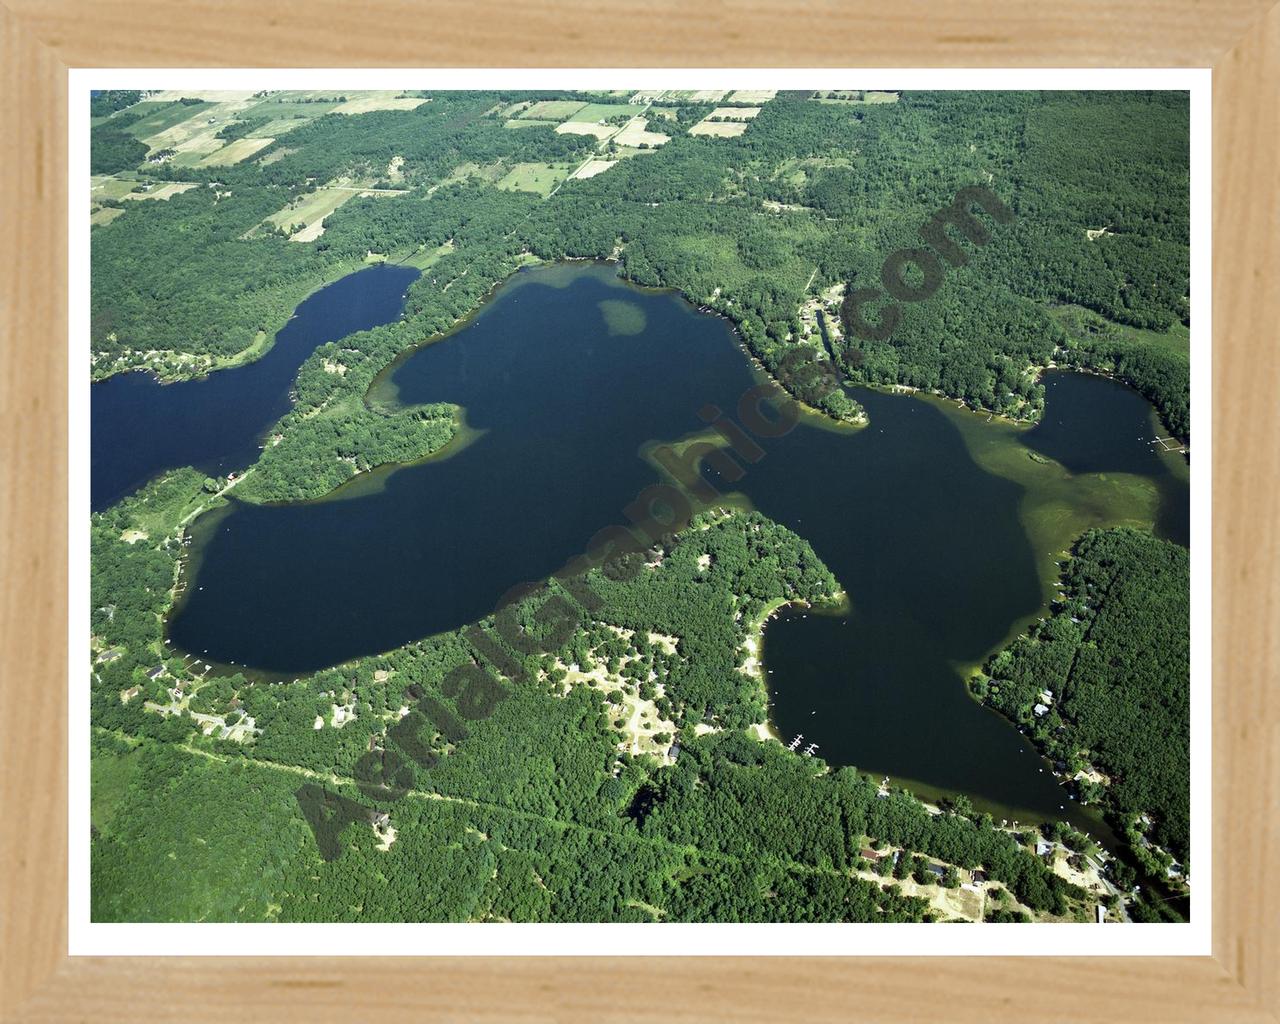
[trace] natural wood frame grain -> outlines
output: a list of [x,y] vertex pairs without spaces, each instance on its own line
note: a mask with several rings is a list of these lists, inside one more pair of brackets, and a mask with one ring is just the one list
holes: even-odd
[[[153,0],[142,8],[112,0],[12,0],[0,9],[4,166],[0,227],[6,250],[0,305],[0,674],[4,714],[0,745],[0,1010],[5,1020],[352,1019],[377,1014],[380,1020],[561,1021],[847,1019],[1260,1021],[1280,1018],[1280,905],[1275,888],[1280,817],[1280,659],[1277,648],[1280,584],[1275,482],[1280,475],[1279,369],[1265,345],[1276,337],[1280,298],[1264,271],[1280,266],[1280,11],[1269,0],[1028,3],[893,3],[729,4],[698,13],[698,33],[670,32],[693,12],[666,0],[630,8],[575,0],[511,7],[472,0],[272,3],[229,0],[196,13],[181,0]],[[69,66],[291,66],[1210,66],[1214,67],[1214,956],[1176,959],[667,959],[233,960],[68,958],[66,904],[67,580],[66,389],[66,71]]]

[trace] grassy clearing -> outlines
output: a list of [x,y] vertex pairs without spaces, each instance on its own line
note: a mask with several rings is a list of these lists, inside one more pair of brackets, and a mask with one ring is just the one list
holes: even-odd
[[780,163],[772,175],[776,179],[781,179],[796,187],[804,187],[811,177],[811,172],[829,167],[853,167],[852,161],[844,157],[809,157],[807,158],[791,158]]
[[496,161],[483,165],[473,162],[466,162],[455,167],[445,179],[441,179],[440,186],[464,182],[473,178],[478,178],[483,181],[491,183],[498,181],[506,173],[506,166],[500,161]]
[[174,195],[199,187],[197,182],[166,182],[164,183],[145,185],[139,190],[122,197],[127,200],[167,200]]
[[525,120],[546,121],[544,120],[557,121],[567,119],[588,105],[580,101],[555,101],[549,100],[536,103],[519,113],[521,118]]
[[91,226],[104,226],[110,223],[126,211],[122,208],[107,207],[94,210],[90,216],[90,222]]
[[644,112],[645,107],[628,104],[624,105],[614,104],[593,104],[584,105],[573,114],[568,120],[582,123],[591,123],[619,117],[631,117]]
[[139,184],[136,180],[130,180],[108,175],[93,175],[91,179],[91,186],[90,191],[92,200],[115,199],[121,199],[136,189]]
[[1189,355],[1190,329],[1179,321],[1163,332],[1138,328],[1109,321],[1090,310],[1074,305],[1064,305],[1052,308],[1051,313],[1066,330],[1074,336],[1083,338],[1102,330],[1111,335],[1117,334],[1126,341],[1165,349],[1185,356]]
[[495,185],[501,189],[533,192],[545,197],[570,174],[573,168],[563,164],[531,163],[518,163]]
[[296,152],[295,148],[282,147],[273,150],[267,154],[258,161],[259,166],[266,166]]
[[323,219],[357,194],[355,190],[345,189],[321,188],[300,198],[280,211],[268,217],[267,221],[290,232],[290,241],[312,241],[323,233]]
[[535,127],[550,127],[553,122],[517,118],[505,121],[504,127],[511,129],[515,129]]
[[248,158],[272,143],[274,138],[242,138],[234,141],[218,150],[201,160],[198,166],[206,167],[211,166],[229,166]]
[[776,97],[777,90],[737,90],[725,102],[733,104],[762,104],[768,102]]
[[399,262],[403,265],[412,266],[425,271],[445,256],[453,252],[455,247],[453,242],[450,240],[435,248],[421,247],[414,253]]

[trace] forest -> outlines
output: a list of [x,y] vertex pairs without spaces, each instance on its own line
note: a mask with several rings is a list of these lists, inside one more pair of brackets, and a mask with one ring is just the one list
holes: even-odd
[[[164,642],[194,516],[217,517],[225,482],[188,469],[168,473],[92,519],[93,916],[98,920],[915,921],[939,918],[936,908],[904,888],[941,860],[950,882],[979,867],[993,880],[994,920],[1090,918],[1093,901],[1034,854],[1035,835],[1011,832],[959,800],[934,813],[909,793],[756,738],[767,712],[763,682],[742,668],[746,643],[766,610],[786,601],[833,601],[841,586],[804,538],[754,513],[709,514],[640,555],[589,572],[590,606],[572,580],[554,580],[511,612],[526,627],[552,595],[577,609],[572,633],[534,654],[514,649],[494,618],[291,681],[203,666]],[[982,409],[1034,420],[1044,399],[1035,368],[1054,361],[1117,375],[1144,392],[1176,436],[1189,439],[1187,106],[1184,94],[905,93],[898,103],[843,106],[782,92],[735,138],[688,136],[710,105],[677,104],[661,147],[620,154],[604,174],[562,180],[550,196],[495,186],[517,164],[581,164],[595,140],[542,125],[507,128],[503,110],[524,101],[601,99],[587,93],[436,94],[416,109],[314,116],[234,166],[179,166],[129,133],[141,118],[182,114],[135,94],[93,97],[92,170],[198,185],[161,201],[122,202],[123,214],[91,232],[91,337],[97,377],[144,364],[154,349],[233,359],[279,330],[305,295],[377,259],[421,266],[399,321],[319,347],[298,371],[291,408],[268,432],[262,455],[230,494],[249,502],[312,500],[371,467],[415,460],[461,436],[465,409],[381,405],[374,385],[399,356],[456,328],[520,265],[571,258],[613,259],[628,280],[672,289],[730,319],[759,363],[809,404],[837,417],[851,414],[845,393],[790,378],[784,367],[827,348],[802,318],[802,305],[832,291],[879,286],[886,256],[920,244],[919,227],[967,185],[989,186],[1015,215],[957,261],[930,300],[906,303],[891,338],[830,343],[832,361],[847,382],[933,389]],[[1186,678],[1186,551],[1129,530],[1086,534],[1063,573],[1063,600],[1049,619],[989,662],[975,691],[1027,731],[1113,817],[1150,874],[1187,862],[1187,694],[1167,682]],[[291,241],[267,219],[332,182],[399,192],[353,196],[328,216],[313,241]],[[493,668],[495,651],[524,668],[487,715],[473,718],[446,680],[459,667]],[[307,785],[332,795],[336,856],[320,851]],[[216,129],[223,140],[247,137],[265,126],[253,114]],[[643,708],[638,738],[625,732],[628,708]],[[868,872],[866,846],[895,856]],[[1055,694],[1047,714],[1033,711],[1044,686]],[[244,741],[217,738],[238,724]]]
[[[963,187],[980,184],[996,192],[1016,216],[981,248],[962,244],[964,263],[949,266],[945,285],[928,301],[902,304],[901,321],[887,341],[847,341],[839,360],[850,381],[934,389],[986,409],[1032,419],[1044,398],[1030,367],[1058,358],[1117,374],[1150,396],[1178,437],[1190,437],[1183,354],[1133,340],[1073,338],[1053,314],[1059,305],[1076,305],[1117,326],[1159,333],[1188,323],[1188,105],[1182,93],[922,93],[906,93],[899,102],[851,107],[813,102],[804,94],[778,94],[740,137],[713,140],[674,134],[663,147],[620,161],[604,174],[563,183],[549,200],[493,188],[487,168],[585,157],[590,139],[536,126],[507,130],[498,111],[517,94],[449,94],[411,110],[322,116],[282,136],[251,163],[215,168],[157,166],[148,174],[208,184],[94,231],[94,347],[109,355],[154,348],[227,355],[248,347],[258,331],[273,333],[304,294],[350,269],[368,253],[408,253],[438,236],[435,203],[445,189],[473,197],[472,209],[491,204],[503,228],[456,247],[468,259],[498,270],[512,248],[544,258],[616,256],[626,276],[641,284],[669,286],[731,318],[766,367],[775,372],[790,345],[806,340],[797,315],[807,289],[880,287],[881,265],[894,250],[920,246],[919,228]],[[312,245],[293,244],[254,227],[293,198],[331,180],[382,184],[391,157],[401,156],[402,196],[352,200],[327,218],[325,233]],[[177,241],[182,258],[158,261],[152,255]]]
[[[932,857],[968,870],[981,865],[1022,912],[1072,919],[1089,913],[1086,895],[1048,870],[1020,838],[963,805],[934,815],[903,790],[881,797],[873,780],[748,736],[744,727],[763,713],[760,684],[736,667],[747,624],[766,601],[819,600],[837,585],[805,541],[756,514],[707,513],[662,544],[662,560],[654,571],[593,570],[588,584],[605,602],[560,647],[531,657],[532,678],[511,685],[487,716],[476,717],[446,683],[451,669],[483,657],[461,629],[288,683],[191,673],[179,658],[166,662],[179,684],[194,689],[190,712],[252,717],[260,733],[251,744],[224,743],[203,735],[188,713],[161,717],[118,695],[127,684],[160,689],[147,676],[174,557],[120,540],[121,529],[174,521],[203,490],[195,474],[175,473],[94,520],[96,570],[94,630],[101,648],[125,654],[96,668],[94,691],[94,918],[100,920],[912,921],[937,916],[922,899],[901,894],[899,880],[857,874],[866,844],[901,850],[904,867]],[[673,721],[681,749],[676,759],[622,751],[612,713],[622,691],[651,699],[656,714]],[[339,831],[337,856],[323,858],[298,793],[317,780],[354,810]],[[589,670],[595,658],[611,672],[617,692],[566,681],[563,664]],[[405,705],[432,706],[466,724],[447,731]],[[356,715],[341,727],[312,728],[340,704]],[[387,812],[392,833],[368,823],[378,810]],[[496,644],[503,638],[488,619],[479,625]],[[645,638],[674,634],[674,651]],[[397,792],[370,781],[395,777]]]
[[1188,549],[1133,529],[1092,530],[1079,539],[1062,575],[1061,594],[1052,614],[993,658],[972,685],[980,697],[1019,724],[1071,778],[1082,800],[1100,804],[1128,839],[1140,864],[1160,878],[1175,861],[1185,870],[1189,853],[1190,601]]

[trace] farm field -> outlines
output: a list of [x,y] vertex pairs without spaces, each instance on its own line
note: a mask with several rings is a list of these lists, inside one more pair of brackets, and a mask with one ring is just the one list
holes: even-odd
[[743,121],[729,122],[712,122],[705,120],[693,126],[689,130],[690,135],[718,137],[736,137],[746,131],[748,123]]
[[617,160],[593,159],[586,162],[571,175],[571,179],[580,180],[590,178],[607,170],[616,164]]
[[363,93],[355,98],[339,104],[333,108],[332,113],[351,115],[383,110],[412,110],[430,101],[426,98],[418,97],[405,97],[394,91]]
[[273,138],[265,138],[256,137],[238,139],[215,151],[201,161],[199,165],[203,167],[214,166],[226,166],[234,164],[246,159],[274,142]]
[[631,117],[644,112],[645,106],[612,104],[598,104],[593,103],[583,105],[568,118],[570,122],[595,122],[623,116]]
[[[1125,596],[1111,589],[1115,548],[1157,571],[1186,545],[1190,438],[1189,101],[1173,91],[1017,93],[712,90],[346,92],[328,91],[93,95],[89,348],[94,410],[88,647],[80,667],[94,739],[92,912],[96,921],[641,921],[1176,920],[1191,882],[1180,799],[1189,788],[1179,721],[1155,728],[1161,761],[1110,712],[1113,679],[1141,682],[1134,709],[1186,706],[1185,629],[1163,569]],[[972,208],[989,240],[951,235],[970,259],[950,265],[936,297],[909,305],[889,337],[863,337],[859,282],[884,280],[887,257],[979,182],[1017,217]],[[553,570],[592,562],[620,514],[646,536],[580,594],[557,576],[500,617],[492,597]],[[421,763],[402,798],[374,798],[361,784],[375,752]],[[741,399],[776,384],[795,393],[795,430]],[[506,625],[552,625],[548,650],[513,647]],[[144,121],[169,151],[161,157],[125,130]],[[698,468],[708,464],[729,487],[699,497]],[[654,487],[689,497],[688,522]],[[1107,651],[1107,633],[1145,645]]]
[[138,187],[139,182],[135,180],[123,179],[116,176],[106,175],[93,175],[91,179],[91,186],[90,190],[91,198],[95,200],[110,199],[121,199]]
[[91,226],[103,226],[109,224],[126,211],[122,208],[116,207],[102,207],[92,210],[90,217],[90,222]]
[[669,136],[647,130],[648,124],[645,119],[636,119],[625,126],[613,139],[618,145],[638,148],[643,144],[651,147],[664,145],[669,140]]
[[197,113],[142,140],[152,150],[174,149],[173,163],[178,166],[196,166],[206,157],[224,146],[226,140],[218,137],[218,133],[242,116],[245,110],[255,102],[250,96],[225,101],[203,108]]
[[842,104],[869,104],[898,102],[899,94],[895,92],[860,90],[838,90],[814,93],[814,98],[823,103]]
[[120,198],[127,200],[167,200],[174,195],[199,187],[197,182],[165,182],[149,184]]
[[708,115],[708,119],[718,119],[734,121],[749,121],[758,116],[762,108],[758,107],[717,107]]
[[591,135],[601,140],[607,139],[617,131],[618,127],[614,125],[604,125],[592,123],[568,121],[558,125],[555,129],[557,134]]
[[[126,132],[139,140],[143,141],[191,118],[210,108],[213,104],[202,100],[199,104],[163,103],[154,105],[157,109],[125,128]],[[138,104],[134,109],[140,108],[144,104]]]

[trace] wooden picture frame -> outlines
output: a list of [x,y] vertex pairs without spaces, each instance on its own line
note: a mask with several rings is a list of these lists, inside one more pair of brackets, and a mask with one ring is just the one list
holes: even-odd
[[[177,0],[154,0],[143,8],[65,0],[7,0],[0,10],[4,161],[0,371],[0,657],[4,720],[0,741],[0,1013],[12,1021],[281,1019],[529,1021],[838,1019],[1267,1021],[1280,1019],[1280,900],[1273,887],[1280,819],[1280,655],[1276,643],[1280,603],[1275,496],[1280,369],[1265,348],[1280,322],[1280,298],[1266,271],[1280,263],[1280,10],[1271,0],[1014,6],[971,0],[936,8],[921,0],[890,8],[865,3],[722,7],[695,16],[699,31],[663,31],[692,13],[670,2],[634,8],[561,0],[543,7],[474,3],[252,3],[230,0],[199,14]],[[834,66],[1122,66],[1213,67],[1214,276],[1213,956],[1194,958],[831,958],[444,958],[267,958],[70,958],[67,953],[67,71],[69,67],[290,66]]]

